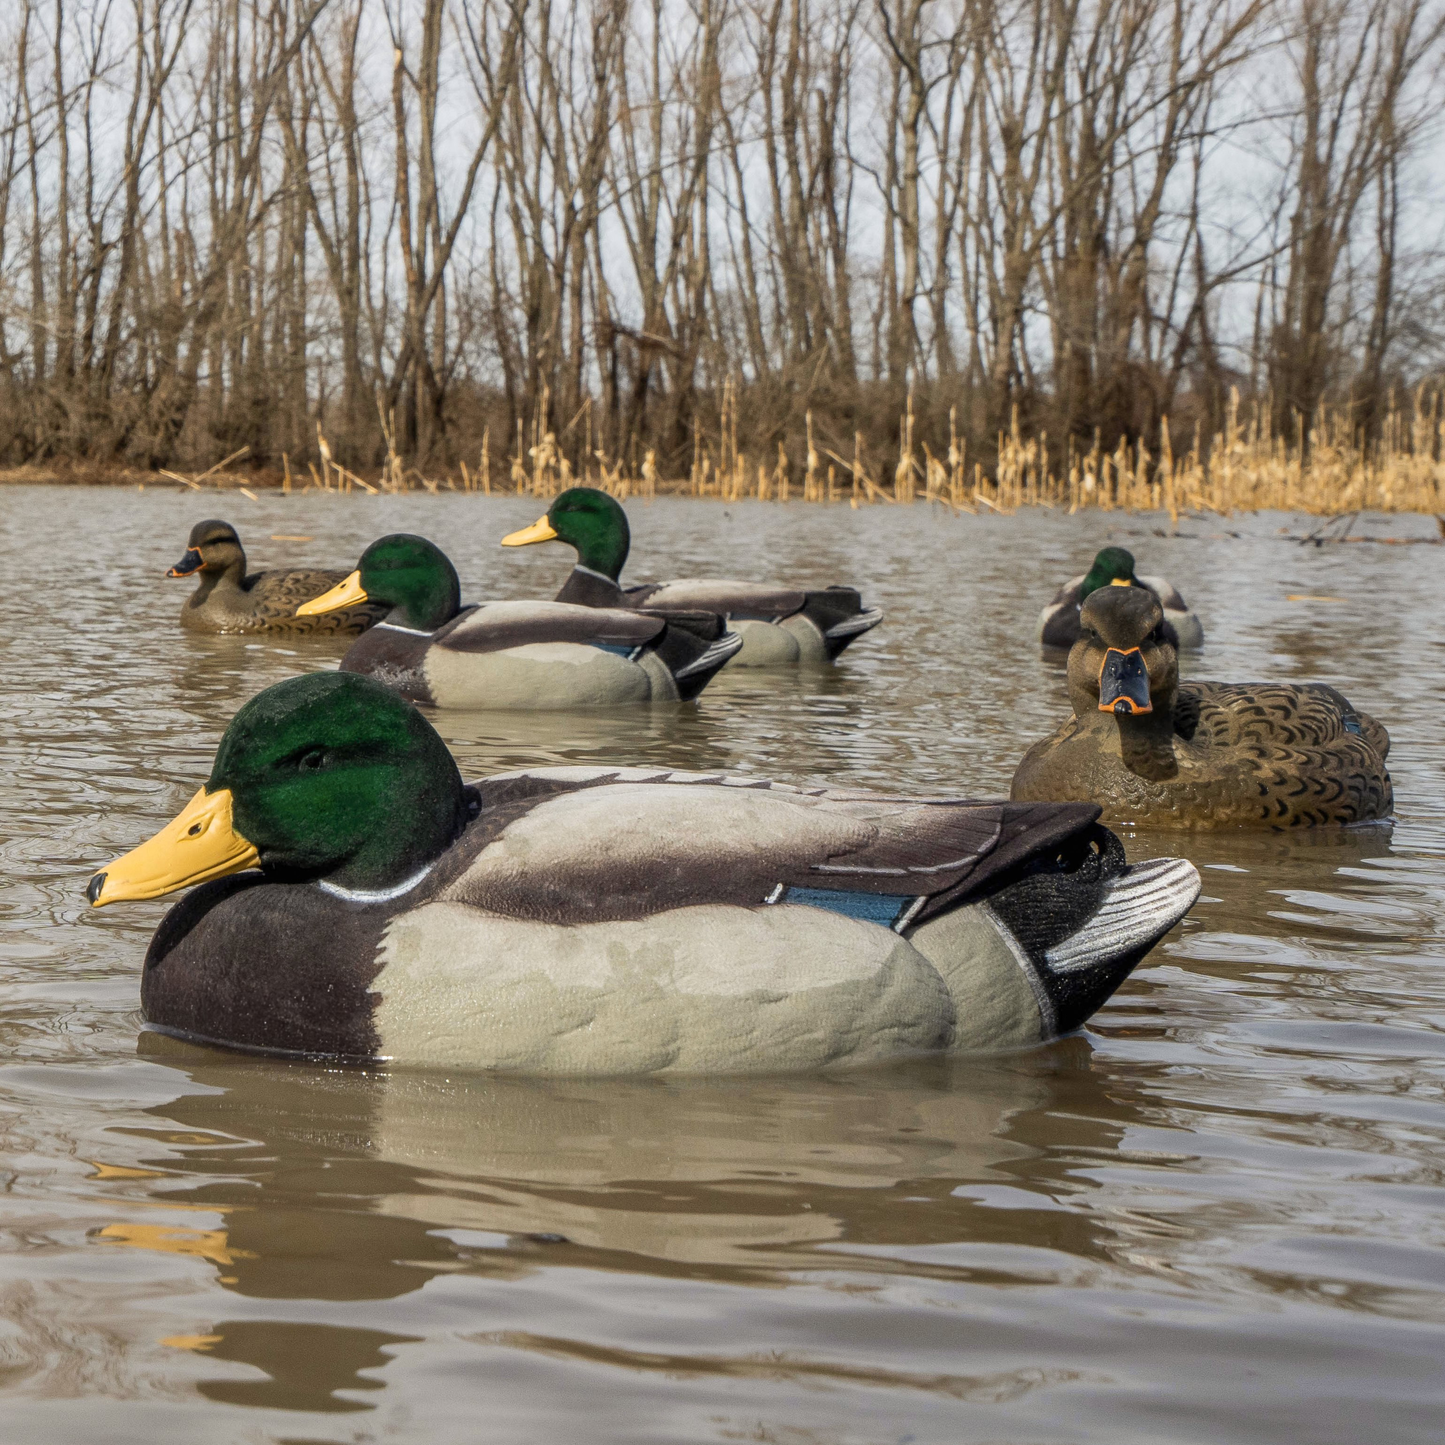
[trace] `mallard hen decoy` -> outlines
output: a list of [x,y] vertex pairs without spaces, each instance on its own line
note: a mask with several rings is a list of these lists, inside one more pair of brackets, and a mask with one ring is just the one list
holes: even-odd
[[447,556],[429,540],[410,534],[392,534],[368,546],[356,570],[330,591],[299,609],[304,616],[364,603],[383,606],[386,617],[347,650],[341,670],[372,675],[414,701],[439,706],[522,710],[563,709],[694,698],[742,644],[716,614],[703,612],[663,615],[535,601],[499,601],[463,607],[457,573]]
[[1392,786],[1385,764],[1390,738],[1378,721],[1359,711],[1335,688],[1320,684],[1178,682],[1177,657],[1158,598],[1144,588],[1102,587],[1087,597],[1079,614],[1084,633],[1068,655],[1068,685],[1074,716],[1026,753],[1014,776],[1011,795],[1015,800],[1074,799],[1099,803],[1106,821],[1185,829],[1244,827],[1278,828],[1362,822],[1386,817],[1392,809]]
[[618,580],[630,548],[630,529],[625,511],[615,499],[598,489],[577,486],[560,493],[539,521],[502,539],[504,547],[558,540],[576,549],[579,560],[555,600],[589,606],[642,608],[657,612],[704,610],[721,614],[744,641],[731,666],[771,667],[831,663],[857,638],[881,622],[881,609],[864,607],[858,589],[837,585],[815,590],[742,581],[687,579],[622,588]]
[[270,569],[246,575],[247,559],[236,530],[225,521],[207,520],[193,526],[183,558],[165,574],[172,578],[196,576],[199,584],[181,609],[180,625],[190,630],[214,633],[276,632],[357,636],[382,617],[385,609],[372,604],[359,604],[325,616],[297,616],[297,608],[325,592],[345,576],[345,571],[324,569]]
[[202,885],[165,915],[148,949],[141,984],[142,1011],[153,1026],[191,1040],[308,1057],[539,1074],[725,1073],[798,1070],[1034,1043],[1084,1023],[1196,898],[1200,877],[1187,861],[1166,859],[1130,866],[1091,806],[897,798],[655,768],[565,767],[503,774],[465,786],[445,743],[415,708],[372,679],[328,671],[296,677],[265,690],[240,709],[223,736],[209,778],[174,822],[93,877],[86,894],[96,906]]
[[1173,630],[1177,646],[1193,649],[1204,645],[1203,626],[1174,586],[1159,576],[1136,576],[1134,555],[1122,548],[1110,547],[1099,551],[1087,573],[1071,579],[1061,587],[1039,616],[1039,639],[1045,647],[1070,648],[1080,636],[1079,609],[1083,601],[1098,588],[1111,585],[1141,587],[1152,592],[1160,600],[1166,622]]

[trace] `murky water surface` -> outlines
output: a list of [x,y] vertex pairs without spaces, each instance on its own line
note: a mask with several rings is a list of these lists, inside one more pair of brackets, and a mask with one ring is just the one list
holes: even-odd
[[[460,497],[262,499],[41,489],[0,493],[0,1432],[7,1442],[722,1442],[858,1445],[892,1442],[1288,1442],[1439,1441],[1445,1434],[1445,759],[1441,741],[1443,548],[1360,544],[1306,549],[1278,535],[1300,519],[1183,520],[1180,538],[1162,538],[1152,517],[995,517],[666,501],[634,509],[634,578],[702,573],[859,584],[889,615],[828,677],[724,676],[695,707],[592,717],[440,715],[466,775],[533,763],[616,759],[891,788],[1002,793],[1021,750],[1065,713],[1062,673],[1033,644],[1036,609],[1108,537],[1181,586],[1210,631],[1193,676],[1330,680],[1391,727],[1398,823],[1341,837],[1130,838],[1131,855],[1184,851],[1203,868],[1206,896],[1084,1034],[1023,1055],[838,1077],[738,1082],[562,1082],[330,1071],[138,1043],[138,970],[164,901],[90,912],[81,891],[92,869],[168,820],[204,777],[227,718],[259,687],[338,658],[326,643],[188,637],[175,624],[187,584],[162,580],[194,520],[219,513],[238,524],[257,564],[352,564],[369,539],[400,528],[434,536],[457,562],[469,596],[551,596],[568,563],[562,548],[500,551],[495,539],[537,514],[535,501]],[[1430,519],[1377,518],[1375,536],[1430,536]]]

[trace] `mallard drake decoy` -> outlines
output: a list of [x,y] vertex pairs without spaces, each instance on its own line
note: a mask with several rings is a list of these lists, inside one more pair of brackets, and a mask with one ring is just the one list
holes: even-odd
[[193,526],[183,558],[165,574],[172,578],[198,576],[198,585],[181,609],[181,625],[186,629],[215,633],[281,632],[300,634],[359,635],[384,615],[385,609],[374,604],[358,604],[324,616],[298,615],[297,607],[334,587],[346,574],[338,569],[270,569],[248,575],[245,551],[234,528],[224,521],[206,520]]
[[90,879],[92,904],[156,897],[201,883],[163,918],[145,957],[142,1012],[153,1026],[191,1040],[299,1056],[540,1074],[726,1073],[809,1069],[915,1055],[1027,1045],[1083,1024],[1194,901],[1200,880],[1190,863],[1166,858],[1131,866],[1091,805],[916,800],[650,768],[567,767],[505,773],[465,786],[442,739],[414,707],[370,678],[324,671],[291,678],[256,695],[231,720],[207,781],[173,822]]
[[1067,676],[1074,717],[1027,752],[1012,779],[1013,799],[1086,799],[1102,805],[1104,820],[1170,828],[1285,827],[1353,823],[1384,818],[1392,809],[1392,785],[1385,765],[1389,736],[1379,722],[1354,708],[1336,688],[1319,684],[1179,682],[1176,655],[1157,596],[1142,588],[1102,587],[1091,594],[1080,609],[1083,634],[1069,654]]
[[1080,636],[1079,610],[1082,602],[1098,588],[1111,585],[1145,588],[1160,600],[1166,622],[1174,631],[1177,646],[1191,649],[1203,646],[1204,636],[1202,625],[1175,587],[1162,577],[1135,575],[1135,558],[1124,548],[1108,547],[1097,554],[1088,572],[1072,579],[1061,587],[1039,616],[1039,641],[1046,647],[1071,648]]
[[330,591],[298,609],[305,616],[364,603],[383,606],[385,618],[348,649],[340,669],[374,676],[413,701],[431,705],[500,709],[559,709],[694,698],[743,642],[714,613],[696,612],[663,616],[624,609],[598,609],[552,602],[502,601],[462,607],[458,575],[448,558],[429,540],[410,534],[391,534],[368,547],[355,570]]
[[579,560],[555,600],[588,606],[640,608],[663,612],[700,609],[720,613],[744,642],[730,666],[776,667],[833,662],[852,641],[881,622],[881,609],[864,607],[859,591],[845,585],[809,590],[743,581],[692,578],[623,588],[618,580],[630,549],[630,529],[625,511],[613,497],[595,488],[575,487],[560,493],[539,521],[502,539],[503,546],[520,546],[557,539],[575,548]]

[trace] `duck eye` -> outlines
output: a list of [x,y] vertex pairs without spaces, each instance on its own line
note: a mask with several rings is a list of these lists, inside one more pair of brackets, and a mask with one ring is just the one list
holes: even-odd
[[187,836],[192,837],[199,835],[203,827],[202,823],[198,822],[191,826],[188,830]]
[[324,748],[316,747],[303,752],[296,760],[297,771],[313,771],[321,769],[327,761],[327,755]]

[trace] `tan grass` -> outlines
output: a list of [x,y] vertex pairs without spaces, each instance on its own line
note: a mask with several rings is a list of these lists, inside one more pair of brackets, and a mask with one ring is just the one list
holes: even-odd
[[783,445],[776,443],[776,457],[748,453],[738,445],[735,391],[729,383],[724,389],[718,435],[695,435],[691,470],[687,478],[659,479],[654,452],[648,450],[636,479],[589,442],[578,470],[563,457],[553,434],[533,428],[533,447],[512,459],[512,491],[546,499],[575,484],[597,486],[620,498],[666,494],[786,502],[798,495],[791,482],[801,481],[801,501],[852,505],[939,502],[957,510],[1008,513],[1031,505],[1076,512],[1081,509],[1190,511],[1239,512],[1276,509],[1335,516],[1363,510],[1434,513],[1445,511],[1445,408],[1440,394],[1416,393],[1409,414],[1396,406],[1387,414],[1380,443],[1368,446],[1357,438],[1343,410],[1322,408],[1308,432],[1286,437],[1271,431],[1267,407],[1255,408],[1245,420],[1237,393],[1232,393],[1224,429],[1207,440],[1196,432],[1185,451],[1178,453],[1166,418],[1158,457],[1142,442],[1120,442],[1112,452],[1069,446],[1062,469],[1056,471],[1046,434],[1023,435],[1016,414],[1010,432],[1000,435],[993,474],[969,460],[952,412],[946,449],[917,438],[911,397],[900,423],[897,463],[869,472],[860,433],[848,458],[819,441],[808,413],[805,460],[798,477]]
[[970,461],[951,412],[946,449],[917,437],[911,396],[900,422],[897,460],[870,471],[859,432],[847,457],[820,441],[808,413],[804,461],[798,469],[780,441],[772,452],[749,453],[739,445],[735,388],[728,382],[723,391],[720,428],[714,437],[696,433],[689,476],[664,480],[649,449],[635,471],[594,443],[589,402],[563,433],[581,433],[584,444],[575,469],[554,431],[519,423],[505,478],[494,481],[489,432],[484,432],[477,464],[432,478],[405,464],[395,448],[394,418],[380,415],[388,455],[371,482],[339,464],[318,424],[317,462],[307,461],[307,483],[285,455],[281,474],[231,471],[247,452],[243,447],[203,473],[150,472],[91,463],[0,469],[0,483],[180,484],[192,490],[250,492],[248,486],[274,486],[285,492],[470,492],[550,498],[571,485],[591,485],[622,499],[663,495],[864,505],[939,502],[957,511],[1011,513],[1022,507],[1043,506],[1073,513],[1083,509],[1221,513],[1281,510],[1336,516],[1364,510],[1445,514],[1445,394],[1418,391],[1408,411],[1392,404],[1377,444],[1362,443],[1342,409],[1321,408],[1309,430],[1283,436],[1271,430],[1267,405],[1243,414],[1237,393],[1232,393],[1224,429],[1206,440],[1196,431],[1181,453],[1165,419],[1156,457],[1143,441],[1084,451],[1070,443],[1060,469],[1045,434],[1024,435],[1015,413],[1012,428],[999,436],[993,472]]

